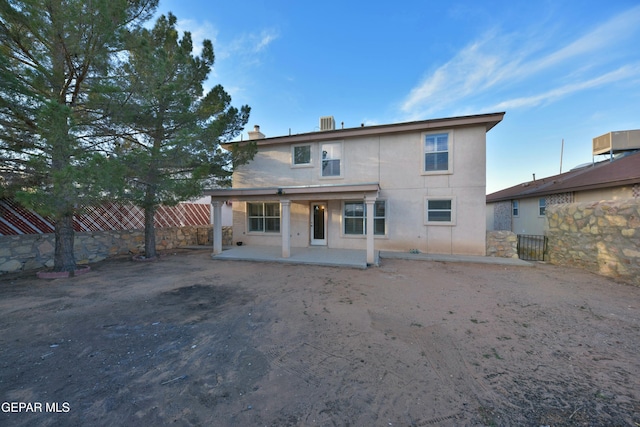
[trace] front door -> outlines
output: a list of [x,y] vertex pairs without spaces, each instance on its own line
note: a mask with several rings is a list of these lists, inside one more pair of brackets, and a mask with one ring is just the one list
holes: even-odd
[[311,226],[310,237],[311,245],[327,245],[327,231],[326,227],[327,223],[326,203],[311,203],[311,216],[310,220]]

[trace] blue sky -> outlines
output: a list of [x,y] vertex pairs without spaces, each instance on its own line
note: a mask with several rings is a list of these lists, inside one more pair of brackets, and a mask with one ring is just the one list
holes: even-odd
[[160,0],[159,13],[173,12],[177,17],[180,31],[190,31],[197,45],[205,38],[212,40],[217,58],[208,84],[222,84],[238,107],[247,103],[253,110],[245,133],[257,123],[268,137],[317,131],[320,116],[333,115],[338,126],[352,127],[505,111],[505,120],[487,134],[487,194],[529,180],[559,173],[562,142],[564,138],[562,172],[592,160],[591,139],[610,131],[640,129],[640,4],[637,0],[559,1],[344,1],[324,0],[320,2],[265,0]]

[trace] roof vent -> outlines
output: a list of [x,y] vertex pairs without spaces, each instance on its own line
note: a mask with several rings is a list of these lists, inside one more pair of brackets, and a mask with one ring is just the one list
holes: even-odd
[[322,131],[335,130],[335,121],[333,116],[323,116],[325,117],[320,117],[320,130]]

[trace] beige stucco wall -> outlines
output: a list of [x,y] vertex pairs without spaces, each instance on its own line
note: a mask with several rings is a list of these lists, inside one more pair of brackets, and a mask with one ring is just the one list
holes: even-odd
[[[387,200],[386,225],[388,235],[375,237],[375,249],[403,251],[414,249],[427,253],[465,254],[484,255],[486,233],[485,204],[486,132],[484,126],[448,129],[451,133],[450,155],[453,163],[452,173],[429,175],[423,173],[423,153],[422,132],[354,138],[343,141],[341,159],[342,177],[322,178],[320,166],[320,143],[312,142],[312,167],[291,167],[291,147],[287,145],[262,145],[252,162],[236,169],[233,180],[233,188],[247,188],[313,185],[379,183],[381,189],[378,200]],[[343,202],[339,200],[328,200],[328,247],[364,249],[365,236],[348,236],[343,235],[342,216]],[[425,225],[425,198],[431,196],[454,197],[455,225]],[[245,203],[234,203],[234,240],[249,244],[280,245],[282,240],[279,234],[251,234],[246,231]],[[291,206],[291,246],[296,247],[308,246],[310,225],[309,202],[293,202]],[[320,197],[315,201],[327,201]]]
[[628,186],[603,189],[584,191],[574,193],[574,202],[578,203],[605,200],[622,200],[634,198],[632,187]]
[[519,199],[519,215],[512,217],[513,226],[512,231],[518,234],[543,235],[545,227],[545,215],[539,215],[539,198],[531,198],[527,199]]

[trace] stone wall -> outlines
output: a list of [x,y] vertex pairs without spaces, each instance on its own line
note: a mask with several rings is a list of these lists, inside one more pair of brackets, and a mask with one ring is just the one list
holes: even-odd
[[517,245],[517,235],[511,231],[505,230],[499,230],[495,231],[488,231],[486,239],[486,256],[508,258],[518,258]]
[[[54,244],[54,234],[35,234],[33,235],[0,236],[0,274],[10,272],[34,270],[53,266]],[[109,257],[120,255],[133,255],[143,253],[144,249],[144,230],[121,230],[81,233],[76,233],[74,247],[77,264],[86,264],[103,260]],[[156,249],[161,252],[187,246],[213,245],[213,233],[212,226],[188,226],[184,227],[156,228]],[[223,227],[223,245],[227,246],[232,244],[232,227]]]
[[621,200],[576,203],[548,206],[546,214],[549,260],[554,264],[580,267],[610,277],[618,278],[640,286],[640,200],[636,199]]

